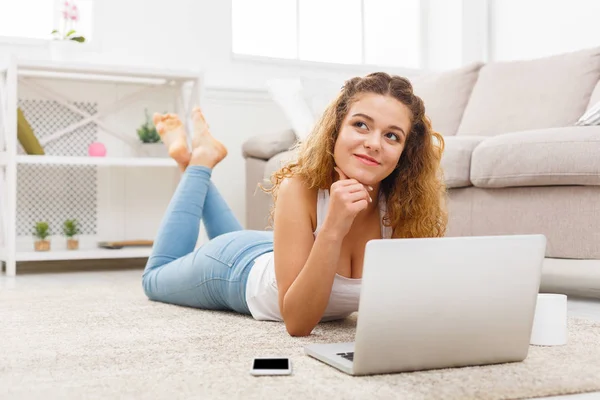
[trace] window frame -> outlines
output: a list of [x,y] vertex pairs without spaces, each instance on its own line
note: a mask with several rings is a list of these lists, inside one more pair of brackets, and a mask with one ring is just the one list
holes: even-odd
[[[296,0],[296,59],[284,58],[236,53],[233,50],[233,34],[229,42],[230,58],[231,62],[244,62],[302,68],[320,68],[340,70],[341,69],[359,72],[371,72],[374,70],[382,70],[407,74],[422,73],[427,67],[428,41],[427,42],[428,22],[428,11],[429,4],[428,0],[420,0],[420,8],[419,12],[420,24],[419,47],[419,63],[417,67],[410,67],[370,64],[365,63],[366,54],[365,43],[365,21],[364,17],[365,5],[365,0],[360,0],[361,8],[361,58],[362,62],[359,64],[345,63],[338,63],[303,60],[299,58],[299,0]],[[230,1],[231,8],[229,14],[231,27],[230,32],[233,31],[233,22],[232,18],[233,10],[233,2]]]
[[386,66],[371,64],[348,64],[324,62],[270,57],[264,56],[259,56],[240,54],[231,52],[231,60],[233,63],[246,64],[253,64],[261,66],[268,66],[313,70],[317,69],[326,70],[330,70],[334,72],[344,71],[360,73],[369,73],[377,70],[402,75],[415,75],[423,73],[424,68],[416,68],[397,66]]

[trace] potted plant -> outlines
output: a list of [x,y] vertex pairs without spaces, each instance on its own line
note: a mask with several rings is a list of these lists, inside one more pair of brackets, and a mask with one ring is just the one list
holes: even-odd
[[142,156],[153,157],[168,157],[168,152],[166,147],[161,141],[161,139],[151,119],[147,109],[145,109],[145,122],[136,131],[141,142],[140,147],[140,152]]
[[67,219],[63,224],[63,232],[67,239],[67,250],[77,250],[79,247],[79,240],[74,237],[79,233],[79,228],[78,223],[76,219]]
[[51,33],[54,39],[50,43],[50,49],[53,60],[62,60],[67,59],[70,54],[79,49],[80,44],[85,42],[85,37],[77,33],[74,27],[79,20],[79,9],[73,0],[64,1],[64,8],[61,13],[62,27],[59,29],[54,29]]
[[34,243],[34,247],[35,251],[50,251],[50,241],[45,239],[50,235],[48,222],[40,221],[36,223],[34,229],[34,235],[36,239]]

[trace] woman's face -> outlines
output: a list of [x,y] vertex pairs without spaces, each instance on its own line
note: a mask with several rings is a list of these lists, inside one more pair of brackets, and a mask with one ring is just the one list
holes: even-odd
[[411,127],[411,113],[407,106],[390,96],[386,96],[370,93],[361,95],[352,105],[342,124],[334,149],[334,157],[335,163],[349,178],[353,178],[366,185],[377,185],[385,178],[391,174],[396,167],[406,143],[407,136]]

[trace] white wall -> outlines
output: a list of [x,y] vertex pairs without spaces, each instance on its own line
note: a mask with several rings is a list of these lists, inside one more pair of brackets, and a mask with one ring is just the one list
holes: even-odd
[[[182,69],[202,69],[206,71],[207,86],[264,88],[264,80],[269,77],[306,76],[331,77],[336,78],[364,74],[370,68],[325,66],[320,68],[313,63],[292,63],[284,62],[267,64],[261,61],[235,60],[231,53],[231,2],[227,0],[171,0],[167,2],[160,0],[96,0],[95,7],[96,17],[92,50],[81,59],[107,63],[119,63]],[[45,46],[21,46],[18,50],[23,57],[36,59],[48,57],[49,52]],[[0,43],[0,52],[17,47]]]
[[[292,66],[285,62],[279,65],[269,65],[256,61],[236,61],[231,55],[231,2],[211,0],[171,0],[167,9],[162,1],[132,0],[125,2],[118,0],[105,0],[97,4],[100,20],[98,29],[102,55],[127,62],[148,64],[174,68],[201,68],[207,71],[206,77],[208,86],[264,88],[265,78],[277,76],[296,76],[300,74],[308,76],[344,77],[364,72],[365,70],[350,68],[343,70],[328,68],[311,68]],[[124,30],[132,32],[129,37],[123,37]],[[132,15],[140,15],[133,22]],[[119,10],[119,14],[115,16],[113,10]]]
[[428,36],[428,44],[426,58],[429,69],[436,70],[441,70],[459,67],[462,65],[462,55],[463,47],[462,38],[463,20],[462,15],[463,5],[462,7],[463,0],[427,0],[428,6],[427,17],[429,21],[429,25],[426,33]]
[[519,59],[527,59],[548,56],[600,45],[600,25],[597,20],[600,13],[600,1],[594,0],[490,0],[491,15],[490,22],[490,59],[497,61],[505,61]]
[[[317,67],[312,63],[281,62],[268,64],[255,60],[235,60],[231,53],[231,2],[224,0],[112,0],[95,0],[94,40],[83,53],[74,57],[75,61],[125,65],[140,65],[148,67],[201,70],[205,72],[206,93],[203,108],[214,133],[229,148],[229,157],[215,170],[214,180],[235,213],[242,222],[245,214],[244,187],[244,161],[241,154],[241,144],[250,137],[284,129],[289,125],[281,112],[264,91],[266,78],[300,76],[341,79],[364,74],[370,70],[358,67],[338,68],[334,66]],[[50,59],[50,53],[47,44],[36,41],[20,41],[15,45],[0,39],[0,54],[12,52],[25,59]]]
[[[95,0],[94,41],[86,52],[77,58],[83,61],[179,69],[204,70],[207,89],[204,108],[214,132],[229,148],[231,154],[215,174],[215,180],[238,217],[243,218],[245,212],[243,195],[244,173],[241,145],[250,136],[272,132],[285,128],[288,124],[279,109],[270,101],[264,89],[266,78],[299,76],[341,79],[369,72],[369,68],[322,66],[312,63],[285,62],[267,63],[263,61],[233,58],[231,52],[231,1],[224,0]],[[428,60],[431,70],[453,68],[474,61],[486,59],[488,48],[486,0],[423,0],[429,7],[429,44],[424,59]],[[540,52],[559,51],[573,45],[573,32],[587,32],[599,34],[597,26],[593,32],[591,21],[597,13],[585,12],[597,1],[591,0],[560,1],[581,9],[572,14],[565,29],[553,30],[550,22],[544,25],[530,17],[519,17],[518,9],[536,10],[524,6],[520,0],[488,0],[493,3],[492,11],[497,13],[493,18],[491,43],[497,58],[503,58],[511,48],[512,56],[536,55]],[[49,59],[49,50],[47,45],[26,41],[16,45],[0,40],[0,53],[15,52],[22,58]],[[511,32],[517,28],[524,32],[537,26],[545,26],[546,34],[542,37],[530,33],[528,39],[518,42]],[[524,3],[537,4],[542,11],[548,2],[540,0],[523,0]],[[565,37],[572,39],[567,47],[561,44]],[[409,75],[409,71],[395,70],[393,72]],[[576,28],[578,19],[585,22]],[[564,11],[555,7],[557,15]],[[594,42],[591,35],[587,42]]]

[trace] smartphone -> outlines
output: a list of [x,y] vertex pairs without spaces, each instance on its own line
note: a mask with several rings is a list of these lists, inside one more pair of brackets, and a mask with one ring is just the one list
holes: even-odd
[[292,373],[291,362],[289,358],[267,357],[262,357],[258,358],[254,358],[250,374],[257,376],[272,375],[289,375]]

